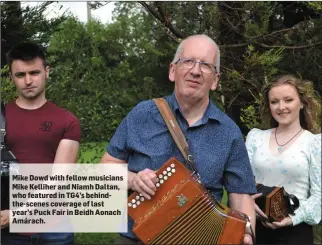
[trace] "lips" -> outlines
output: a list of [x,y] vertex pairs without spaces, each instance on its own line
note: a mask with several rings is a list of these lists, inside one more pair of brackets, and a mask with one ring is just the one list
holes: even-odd
[[200,82],[193,80],[187,80],[187,82],[195,84],[202,84]]
[[278,113],[279,116],[284,116],[290,114],[288,113]]
[[27,88],[22,89],[24,90],[28,90],[36,88],[37,87],[29,87]]

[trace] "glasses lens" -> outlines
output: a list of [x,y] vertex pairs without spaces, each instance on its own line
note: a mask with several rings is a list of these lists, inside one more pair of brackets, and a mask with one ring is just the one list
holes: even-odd
[[201,71],[205,73],[213,73],[213,69],[210,64],[206,63],[201,63],[200,66]]
[[195,62],[193,59],[185,59],[181,60],[182,65],[186,68],[192,68],[194,66]]
[[214,69],[212,65],[208,63],[204,62],[197,62],[196,60],[192,59],[180,59],[182,60],[178,60],[184,68],[191,69],[197,63],[201,64],[200,65],[200,68],[201,72],[206,73],[213,73],[214,71]]

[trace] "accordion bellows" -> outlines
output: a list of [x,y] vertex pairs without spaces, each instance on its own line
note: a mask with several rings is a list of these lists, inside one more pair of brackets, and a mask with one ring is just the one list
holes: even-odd
[[140,240],[145,244],[241,244],[242,242],[248,217],[243,213],[227,208],[210,195],[207,191],[194,175],[180,162],[173,158],[171,158],[156,172],[158,179],[156,194],[149,201],[136,192],[132,193],[128,199],[128,214],[134,221],[133,231]]

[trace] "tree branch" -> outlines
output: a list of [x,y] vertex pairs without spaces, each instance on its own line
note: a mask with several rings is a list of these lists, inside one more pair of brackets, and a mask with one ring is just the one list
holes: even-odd
[[276,48],[293,49],[303,49],[311,47],[317,46],[321,44],[322,44],[322,41],[319,41],[319,42],[312,44],[305,45],[293,46],[277,45],[267,45],[262,43],[254,42],[250,42],[258,46],[265,48]]
[[276,48],[293,49],[303,49],[320,45],[321,43],[322,45],[322,41],[317,42],[313,44],[301,45],[294,46],[276,45],[268,45],[266,44],[253,41],[249,41],[251,42],[238,44],[224,45],[219,45],[220,48],[235,48],[244,47],[250,44],[253,44],[261,47],[270,49],[272,48]]
[[155,19],[162,23],[165,27],[169,29],[170,32],[176,36],[176,40],[178,38],[184,38],[185,36],[183,33],[172,25],[172,21],[170,17],[166,16],[166,15],[159,2],[156,2],[156,5],[158,9],[158,11],[155,11],[150,5],[145,2],[141,1],[137,2],[142,5]]
[[169,27],[169,29],[173,34],[179,38],[184,38],[185,36],[181,31],[174,27],[172,23],[172,19],[168,16],[166,14],[160,3],[161,2],[155,2],[157,7],[160,14],[163,19],[163,22],[168,29]]
[[244,47],[248,45],[248,43],[240,43],[242,44],[238,44],[224,45],[219,45],[220,48],[235,48]]
[[156,11],[150,6],[144,2],[137,2],[140,4],[146,9],[155,20],[156,22],[160,27],[171,39],[177,43],[180,43],[180,40],[172,34],[172,33],[169,29],[165,27],[164,23],[162,23],[162,20],[158,12]]
[[138,3],[142,5],[152,16],[153,17],[157,20],[161,22],[162,22],[161,16],[160,16],[158,12],[153,9],[150,5],[143,1],[138,1]]
[[261,38],[270,36],[281,33],[296,29],[297,28],[293,26],[293,27],[280,30],[269,33],[268,34],[260,35],[249,37],[246,36],[246,38],[251,39],[255,39],[260,37]]

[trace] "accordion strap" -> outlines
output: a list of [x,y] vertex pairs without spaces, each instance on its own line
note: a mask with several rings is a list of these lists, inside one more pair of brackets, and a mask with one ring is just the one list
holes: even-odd
[[198,177],[200,177],[199,176],[196,170],[195,164],[193,160],[192,154],[189,152],[189,148],[184,135],[183,134],[173,113],[167,102],[164,98],[156,98],[158,99],[153,99],[157,106],[174,140],[177,145],[177,146],[192,170],[196,173]]
[[[286,202],[287,200],[288,209],[289,213],[294,215],[294,211],[299,207],[299,201],[297,197],[295,195],[287,193],[286,191],[284,194],[285,195],[287,199]],[[291,202],[292,200],[292,204]]]

